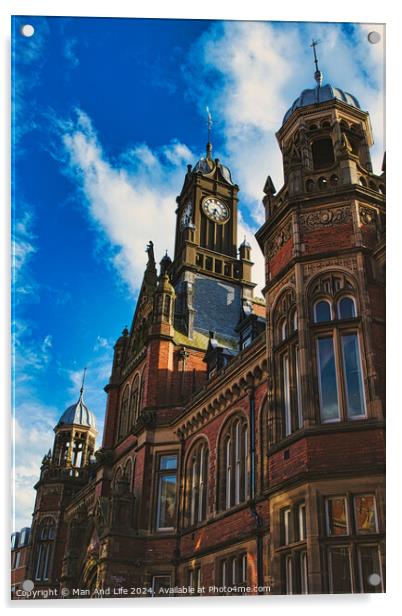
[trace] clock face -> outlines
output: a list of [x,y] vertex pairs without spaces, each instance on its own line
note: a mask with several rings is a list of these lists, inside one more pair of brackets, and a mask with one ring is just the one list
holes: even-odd
[[208,197],[203,201],[202,206],[205,214],[213,221],[218,223],[222,223],[226,222],[229,218],[229,210],[227,206],[221,201],[216,198],[212,197]]

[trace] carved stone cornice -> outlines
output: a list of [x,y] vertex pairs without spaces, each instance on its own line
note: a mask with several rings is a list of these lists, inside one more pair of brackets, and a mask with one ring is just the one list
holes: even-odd
[[344,207],[331,208],[327,208],[304,213],[299,216],[299,223],[302,230],[305,231],[313,230],[323,228],[330,228],[335,225],[341,224],[345,224],[352,221],[352,214],[350,206],[342,206]]
[[323,270],[330,268],[339,268],[353,272],[357,271],[357,261],[355,257],[336,257],[309,263],[305,263],[303,266],[303,272],[305,281],[309,279],[317,273]]

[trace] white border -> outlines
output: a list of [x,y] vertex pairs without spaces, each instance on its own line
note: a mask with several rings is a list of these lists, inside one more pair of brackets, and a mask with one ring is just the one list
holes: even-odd
[[87,0],[4,0],[0,5],[0,24],[1,52],[0,89],[2,100],[0,117],[1,134],[5,135],[0,152],[2,199],[2,219],[0,223],[0,248],[2,255],[0,270],[1,300],[0,307],[0,335],[1,343],[0,366],[3,421],[2,473],[5,505],[1,509],[4,546],[3,551],[2,602],[4,607],[18,611],[66,608],[80,612],[89,609],[133,609],[133,602],[116,599],[89,604],[87,599],[63,602],[41,601],[19,604],[8,601],[10,584],[9,579],[10,494],[9,490],[10,434],[7,428],[7,416],[10,406],[10,351],[9,324],[10,319],[9,286],[10,261],[9,256],[10,221],[9,212],[10,160],[9,148],[10,130],[9,80],[10,76],[10,14],[39,15],[152,17],[316,21],[387,23],[387,124],[392,128],[387,135],[388,163],[388,249],[387,254],[388,264],[388,378],[387,389],[388,397],[387,481],[389,501],[387,521],[388,535],[388,574],[386,595],[344,596],[296,596],[292,597],[199,599],[137,599],[135,605],[153,613],[163,609],[165,614],[174,614],[180,609],[202,612],[222,608],[239,613],[242,607],[263,612],[277,608],[286,613],[297,610],[298,614],[321,613],[324,606],[326,614],[338,614],[341,609],[353,610],[354,615],[361,613],[367,616],[398,605],[400,592],[400,537],[398,529],[398,518],[402,502],[401,490],[392,488],[400,485],[398,476],[401,427],[402,428],[399,390],[400,372],[399,358],[400,344],[399,314],[402,303],[402,286],[400,282],[400,235],[402,231],[402,206],[396,196],[397,180],[400,176],[399,144],[402,137],[396,111],[402,99],[400,71],[400,51],[401,29],[400,9],[393,0],[371,3],[363,1],[338,0],[319,4],[316,0],[289,0],[285,3],[270,3],[259,0],[249,0],[245,3],[204,0],[200,2],[179,0],[136,2],[132,0],[115,0],[101,3]]

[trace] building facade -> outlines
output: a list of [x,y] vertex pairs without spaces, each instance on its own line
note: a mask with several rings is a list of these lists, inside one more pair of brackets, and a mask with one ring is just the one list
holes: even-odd
[[126,328],[116,343],[110,381],[106,386],[107,404],[102,446],[95,451],[96,423],[81,394],[77,403],[66,410],[55,428],[54,448],[43,460],[33,518],[30,559],[27,574],[37,588],[68,588],[72,596],[133,596],[384,592],[385,584],[384,416],[385,350],[385,162],[381,175],[374,175],[369,154],[373,141],[369,117],[353,96],[323,82],[318,70],[315,88],[303,91],[286,114],[277,136],[283,159],[284,186],[277,192],[269,175],[264,188],[265,222],[256,235],[266,263],[265,302],[253,296],[251,248],[246,240],[237,248],[238,188],[228,168],[212,156],[212,144],[194,167],[189,164],[178,200],[174,260],[165,255],[157,272],[152,242],[147,246],[148,260],[130,331]]

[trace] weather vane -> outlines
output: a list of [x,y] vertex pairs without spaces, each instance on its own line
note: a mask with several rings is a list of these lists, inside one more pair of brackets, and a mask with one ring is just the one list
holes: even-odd
[[82,382],[81,388],[80,391],[81,396],[82,396],[84,388],[85,379],[87,368],[88,367],[84,367]]
[[318,66],[318,60],[316,50],[317,45],[321,43],[321,41],[319,40],[312,39],[312,44],[309,46],[313,48],[314,60],[315,65],[316,69],[314,76],[316,83],[317,81],[317,85],[319,88],[322,84],[323,79],[323,75]]

